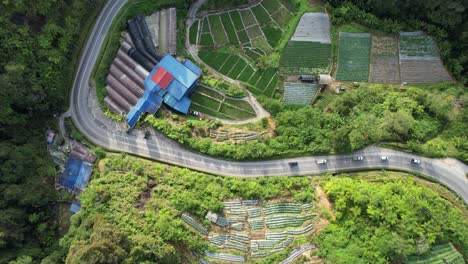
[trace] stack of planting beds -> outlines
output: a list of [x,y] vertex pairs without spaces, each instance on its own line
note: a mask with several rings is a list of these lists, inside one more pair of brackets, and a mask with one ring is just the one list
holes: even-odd
[[430,83],[446,81],[450,81],[452,79],[441,62],[436,44],[433,39],[421,32],[400,32],[400,50],[399,54],[400,62],[400,73],[402,82],[413,83]]
[[432,247],[429,252],[421,256],[414,256],[405,261],[405,263],[412,264],[423,264],[427,263],[436,264],[443,264],[447,263],[454,264],[464,264],[463,255],[456,250],[450,242],[446,244],[438,245]]
[[204,235],[206,235],[208,234],[208,230],[196,221],[193,218],[186,214],[182,214],[181,217],[182,220],[195,229],[199,232]]
[[207,115],[223,119],[234,120],[238,120],[251,118],[256,116],[255,111],[247,100],[228,97],[214,89],[206,86],[199,86],[191,96],[192,103],[191,108],[192,110],[199,111]]
[[382,36],[372,35],[371,56],[371,65],[370,63],[369,81],[373,83],[382,83],[397,84],[401,83],[399,62],[398,41],[397,37],[391,36]]
[[[312,204],[303,204],[286,202],[264,203],[263,205],[257,200],[234,200],[223,202],[225,208],[223,212],[218,215],[218,219],[223,218],[228,225],[219,226],[216,230],[221,227],[223,231],[211,232],[207,240],[216,248],[217,254],[232,253],[237,256],[245,257],[247,262],[249,258],[262,258],[283,250],[291,246],[295,237],[307,234],[313,230],[314,226],[310,221],[314,216],[311,212],[312,208]],[[213,253],[205,255],[211,260],[220,259],[211,257]]]
[[330,23],[328,15],[324,13],[305,13],[302,17],[291,40],[284,49],[281,56],[280,65],[281,70],[288,74],[310,74],[329,73],[331,62],[331,48]]
[[355,33],[339,32],[339,44],[338,61],[336,77],[335,79],[341,81],[362,81],[367,82],[369,79],[369,64],[370,58],[371,36],[369,33]]
[[315,245],[307,245],[309,246],[304,246],[291,252],[287,259],[286,259],[279,263],[282,264],[288,264],[293,263],[295,259],[296,259],[300,256],[305,252],[311,250],[315,248]]
[[294,83],[286,82],[284,85],[284,95],[282,100],[284,104],[303,104],[310,105],[318,92],[318,88],[317,84],[309,83]]
[[258,95],[265,95],[272,98],[278,85],[279,79],[276,69],[272,68],[262,69],[257,68],[240,55],[213,51],[199,51],[198,55],[206,64],[216,71],[233,79],[238,80],[244,83],[253,94]]
[[233,46],[237,46],[243,49],[246,55],[256,59],[261,56],[270,53],[278,43],[291,18],[296,10],[295,5],[286,0],[263,0],[256,4],[247,8],[235,9],[204,15],[193,22],[190,28],[189,40],[191,44],[198,45],[202,47],[215,45],[216,47],[229,45]]

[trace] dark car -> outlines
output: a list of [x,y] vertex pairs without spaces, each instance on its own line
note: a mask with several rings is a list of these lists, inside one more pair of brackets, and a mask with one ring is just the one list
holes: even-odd
[[293,167],[294,166],[298,166],[298,162],[289,162],[289,164],[288,162],[289,166]]
[[146,139],[148,139],[150,136],[150,132],[148,131],[146,131],[144,137]]

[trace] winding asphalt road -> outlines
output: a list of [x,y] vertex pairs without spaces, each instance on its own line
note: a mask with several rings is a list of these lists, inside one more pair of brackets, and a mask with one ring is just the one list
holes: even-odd
[[[468,171],[468,167],[455,159],[430,159],[392,150],[375,147],[369,147],[353,154],[364,156],[364,161],[353,161],[351,155],[335,155],[315,157],[303,157],[290,159],[244,162],[227,161],[195,153],[185,149],[180,145],[154,130],[149,140],[143,138],[143,131],[135,130],[128,135],[124,126],[110,120],[103,115],[96,98],[95,89],[90,87],[89,81],[91,73],[106,35],[113,19],[126,0],[110,0],[103,9],[95,25],[82,54],[75,78],[71,95],[71,108],[63,115],[71,115],[76,127],[91,141],[97,145],[113,151],[129,153],[212,174],[245,178],[267,176],[291,176],[317,174],[329,172],[365,169],[392,169],[415,172],[429,176],[443,183],[457,193],[467,202],[468,198],[468,181],[465,175]],[[411,158],[421,159],[421,164],[417,165],[410,162]],[[321,165],[317,164],[317,159],[328,159],[327,164]],[[289,161],[297,161],[298,165],[292,167],[288,165]],[[389,160],[383,163],[380,158],[383,155],[388,156]]]

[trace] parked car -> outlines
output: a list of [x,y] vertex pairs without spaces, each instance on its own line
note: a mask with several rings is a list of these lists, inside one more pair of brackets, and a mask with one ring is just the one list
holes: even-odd
[[288,162],[289,166],[294,167],[294,166],[298,166],[298,162],[289,162],[289,164]]
[[381,156],[381,161],[388,161],[388,156]]
[[417,159],[411,159],[411,163],[416,164],[420,164],[421,162],[421,160]]
[[148,139],[150,136],[150,132],[148,131],[146,131],[144,137],[146,139]]
[[352,158],[354,159],[352,160],[357,161],[363,161],[364,160],[363,156],[356,156]]
[[319,159],[321,160],[317,160],[317,164],[326,164],[327,162],[327,160],[325,159]]

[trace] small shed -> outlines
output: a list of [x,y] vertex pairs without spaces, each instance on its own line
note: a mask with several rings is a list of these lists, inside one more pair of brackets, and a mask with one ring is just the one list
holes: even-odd
[[301,81],[304,82],[315,82],[317,81],[317,77],[313,75],[301,75],[300,78]]
[[319,84],[322,85],[326,85],[330,86],[334,81],[334,80],[330,75],[326,74],[320,74],[319,77]]

